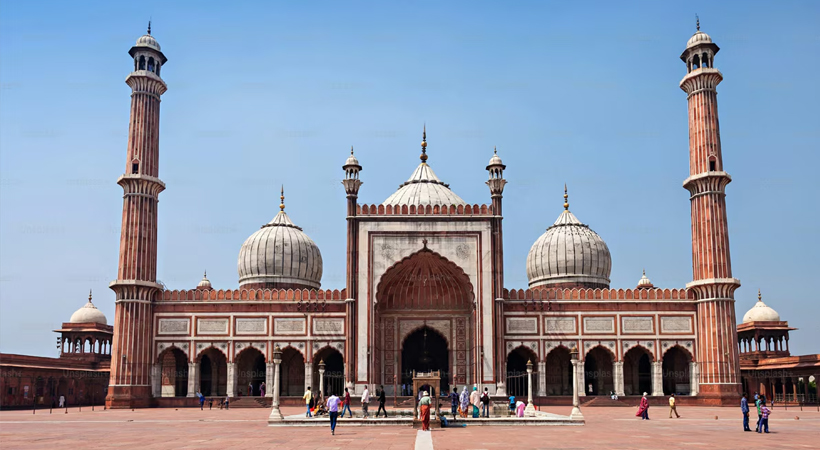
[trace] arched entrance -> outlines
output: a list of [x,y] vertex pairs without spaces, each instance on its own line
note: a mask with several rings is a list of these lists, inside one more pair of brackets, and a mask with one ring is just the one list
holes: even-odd
[[292,347],[286,347],[282,352],[282,361],[280,369],[280,395],[285,396],[302,396],[305,389],[305,362],[304,357],[301,352]]
[[[527,371],[527,363],[532,362],[534,371],[537,366],[537,355],[530,349],[526,347],[520,346],[510,352],[507,357],[506,366],[506,383],[508,395],[519,397],[528,397],[529,387],[529,377]],[[535,385],[537,385],[537,373],[533,372],[532,378],[533,384],[533,396],[536,392]]]
[[666,396],[673,393],[680,395],[688,395],[691,393],[690,374],[690,364],[692,360],[691,354],[678,346],[673,346],[667,350],[663,356],[662,363],[662,375],[663,391]]
[[206,396],[225,396],[227,393],[227,360],[224,354],[215,348],[211,347],[202,352],[199,357],[200,383],[200,393]]
[[265,381],[266,371],[265,358],[261,351],[252,347],[247,347],[237,355],[236,375],[237,383],[237,396],[260,396],[260,385]]
[[648,350],[640,346],[637,346],[630,349],[624,356],[624,364],[623,368],[624,378],[624,395],[641,395],[645,392],[651,394],[652,392],[652,357]]
[[[396,263],[383,274],[377,286],[376,294],[377,306],[374,320],[379,331],[372,342],[373,359],[371,366],[372,379],[375,384],[384,384],[389,393],[393,385],[401,393],[401,385],[411,385],[412,370],[442,370],[442,382],[438,389],[449,389],[453,383],[467,384],[475,379],[475,367],[472,363],[478,358],[473,335],[475,330],[473,286],[465,272],[458,265],[429,249],[424,241],[422,249]],[[425,331],[427,342],[425,349]]]
[[569,350],[562,346],[560,346],[551,350],[547,356],[546,361],[546,395],[551,396],[555,396],[572,395],[572,369],[571,356]]
[[188,359],[184,352],[175,347],[170,347],[162,352],[158,358],[161,365],[161,397],[187,396],[188,363]]
[[585,382],[583,387],[585,391],[586,395],[609,395],[610,392],[614,392],[613,373],[613,356],[610,351],[600,346],[596,346],[587,353],[584,363],[584,376]]
[[402,376],[401,383],[412,385],[412,371],[418,372],[441,371],[442,379],[437,394],[449,390],[450,381],[447,375],[450,371],[449,347],[446,338],[432,328],[425,326],[409,334],[402,344],[401,360]]
[[[344,362],[342,354],[334,348],[330,347],[325,347],[315,354],[313,360],[313,377],[312,386],[317,386],[313,389],[319,389],[325,398],[329,397],[331,393],[343,397],[344,391]],[[325,368],[324,376],[320,377],[319,370],[319,362],[324,362]],[[322,379],[320,384],[320,378]]]

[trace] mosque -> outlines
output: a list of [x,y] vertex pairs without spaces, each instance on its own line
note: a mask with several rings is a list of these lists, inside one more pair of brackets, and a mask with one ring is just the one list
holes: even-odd
[[[693,280],[682,287],[656,288],[645,273],[634,287],[610,287],[612,257],[604,238],[572,213],[565,188],[563,210],[556,208],[557,217],[534,242],[527,257],[528,286],[509,288],[504,284],[503,223],[504,162],[494,151],[487,163],[489,202],[469,204],[432,170],[425,130],[422,136],[420,159],[406,180],[380,204],[359,204],[364,167],[351,150],[339,172],[347,203],[346,285],[329,288],[322,285],[323,261],[319,247],[287,213],[282,191],[280,209],[267,224],[246,224],[250,235],[238,248],[238,287],[216,289],[206,276],[192,289],[170,289],[157,282],[158,196],[166,187],[159,177],[159,102],[167,87],[160,74],[168,60],[150,30],[129,50],[134,68],[125,81],[133,90],[125,170],[117,182],[124,191],[118,274],[109,287],[117,294],[112,336],[101,340],[110,370],[106,403],[111,408],[183,405],[191,402],[197,391],[207,396],[247,397],[273,394],[275,353],[281,361],[280,395],[300,396],[307,386],[339,393],[345,386],[360,394],[366,385],[383,385],[389,394],[405,395],[413,371],[441,370],[441,390],[470,384],[488,388],[495,395],[526,395],[528,367],[533,371],[533,391],[540,402],[572,395],[574,378],[581,396],[679,395],[701,404],[735,404],[742,389],[780,389],[784,395],[809,394],[808,377],[820,372],[820,354],[793,358],[788,352],[788,324],[760,301],[737,326],[734,293],[740,285],[731,268],[725,190],[731,179],[724,164],[720,140],[716,88],[724,78],[714,64],[719,48],[699,26],[680,56],[687,69],[679,86],[686,93],[689,115],[689,173],[682,185],[690,194]],[[770,382],[754,374],[768,364],[804,371],[790,383]],[[575,370],[569,359],[574,348],[581,362]],[[107,324],[104,317],[80,322]]]

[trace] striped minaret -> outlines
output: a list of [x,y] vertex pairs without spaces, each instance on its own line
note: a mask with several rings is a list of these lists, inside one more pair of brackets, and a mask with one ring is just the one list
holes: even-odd
[[118,276],[109,286],[116,294],[116,304],[109,391],[105,403],[112,408],[144,407],[151,405],[152,319],[152,302],[162,287],[156,281],[157,253],[157,211],[158,195],[166,187],[159,177],[159,125],[160,97],[168,88],[160,76],[160,69],[167,60],[151,33],[150,22],[147,34],[139,38],[129,52],[134,62],[134,70],[125,80],[132,89],[128,144],[125,173],[116,181],[124,190]]
[[701,31],[698,20],[697,32],[689,40],[681,58],[687,65],[687,74],[679,84],[688,96],[690,159],[690,175],[682,185],[690,192],[693,259],[693,281],[686,286],[695,293],[697,303],[697,361],[700,396],[716,398],[715,404],[739,397],[740,373],[733,292],[740,286],[740,281],[732,277],[725,198],[725,187],[732,179],[724,170],[722,158],[717,107],[716,87],[722,80],[722,74],[713,65],[715,56],[719,49],[707,34]]

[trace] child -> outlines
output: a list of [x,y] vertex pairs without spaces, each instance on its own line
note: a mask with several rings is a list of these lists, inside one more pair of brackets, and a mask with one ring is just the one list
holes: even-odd
[[212,396],[209,400],[209,410],[211,410],[213,405],[213,400]]
[[769,433],[768,424],[768,418],[771,412],[771,410],[767,407],[765,401],[762,405],[761,410],[762,415],[761,422],[758,432],[760,433],[765,428],[765,433]]

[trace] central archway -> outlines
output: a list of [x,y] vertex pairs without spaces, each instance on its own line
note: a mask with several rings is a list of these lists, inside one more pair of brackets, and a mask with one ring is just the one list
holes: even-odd
[[[394,387],[401,394],[401,384],[409,385],[412,371],[440,370],[443,374],[440,389],[448,389],[453,383],[466,384],[475,380],[475,368],[471,363],[477,360],[475,340],[475,296],[470,278],[461,267],[438,253],[427,248],[425,243],[424,248],[402,259],[386,270],[381,277],[376,290],[376,307],[374,320],[379,330],[372,342],[372,349],[374,354],[372,366],[373,380],[380,384]],[[425,331],[427,335],[427,352],[425,357],[424,340]]]
[[409,334],[402,344],[401,360],[402,374],[402,384],[412,385],[412,372],[441,371],[443,376],[439,388],[439,392],[445,392],[449,390],[449,377],[445,375],[450,373],[449,347],[446,338],[430,327],[425,326]]

